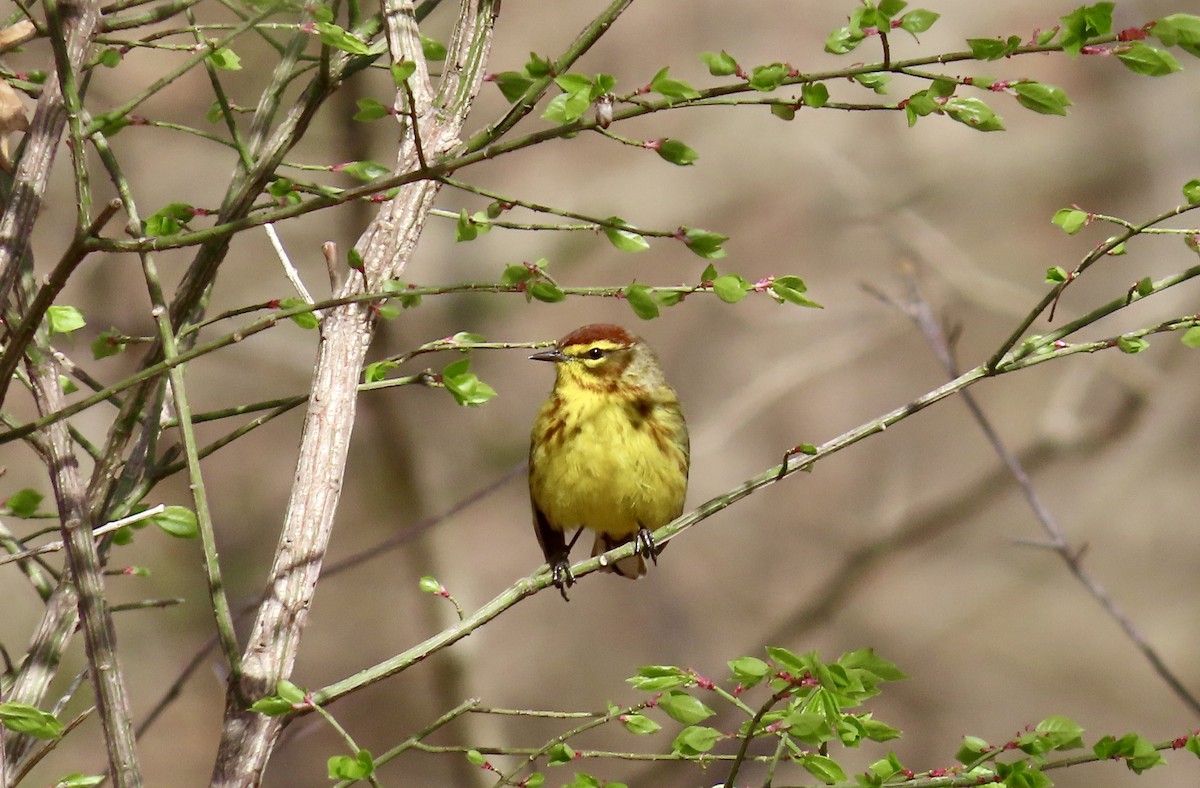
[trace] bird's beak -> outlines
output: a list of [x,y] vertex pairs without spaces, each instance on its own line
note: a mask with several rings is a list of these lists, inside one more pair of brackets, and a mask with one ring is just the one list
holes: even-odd
[[567,358],[558,347],[552,349],[534,354],[529,357],[530,360],[534,360],[554,362],[564,362]]

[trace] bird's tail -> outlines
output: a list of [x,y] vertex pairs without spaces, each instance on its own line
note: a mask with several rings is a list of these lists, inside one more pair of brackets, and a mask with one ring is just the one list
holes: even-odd
[[[645,561],[641,555],[635,554],[604,567],[603,571],[612,572],[620,576],[632,579],[639,578],[647,573],[647,567]],[[633,537],[615,537],[598,532],[591,555],[594,557],[631,541]]]

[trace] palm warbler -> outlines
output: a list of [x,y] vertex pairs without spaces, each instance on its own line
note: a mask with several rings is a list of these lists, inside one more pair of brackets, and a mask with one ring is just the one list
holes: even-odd
[[[633,540],[638,550],[634,555],[604,568],[624,577],[637,578],[646,573],[646,557],[655,560],[659,551],[650,532],[681,515],[686,494],[689,465],[689,437],[675,391],[667,383],[656,355],[642,340],[617,325],[595,324],[582,327],[560,339],[553,349],[532,355],[531,359],[556,363],[556,380],[552,391],[539,411],[532,427],[529,479],[535,531],[562,597],[575,579],[569,568],[569,551],[585,527],[596,532],[592,556]],[[578,529],[568,545],[566,533]]]

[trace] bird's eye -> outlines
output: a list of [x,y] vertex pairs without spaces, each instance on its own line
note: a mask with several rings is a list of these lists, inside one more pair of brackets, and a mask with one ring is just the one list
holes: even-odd
[[592,347],[585,355],[586,358],[598,360],[604,356],[604,353],[602,349],[597,347]]

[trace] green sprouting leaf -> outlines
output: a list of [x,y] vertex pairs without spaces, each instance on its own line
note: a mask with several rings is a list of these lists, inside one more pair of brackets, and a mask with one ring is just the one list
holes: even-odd
[[1069,278],[1068,272],[1063,268],[1059,266],[1054,266],[1047,269],[1045,277],[1045,282],[1054,284],[1067,282]]
[[688,756],[694,756],[710,751],[723,736],[720,732],[712,728],[700,726],[689,726],[682,729],[672,743],[672,751]]
[[695,228],[683,228],[683,241],[692,252],[706,259],[719,259],[725,257],[727,253],[723,248],[723,244],[729,238],[717,233]]
[[879,742],[893,740],[898,738],[903,734],[900,730],[881,721],[875,719],[868,714],[859,718],[859,722],[862,724],[865,737],[872,741]]
[[1055,86],[1037,82],[1027,81],[1015,83],[1012,87],[1016,94],[1018,103],[1025,107],[1041,114],[1064,115],[1068,114],[1066,108],[1073,104],[1062,89]]
[[1189,14],[1173,14],[1155,21],[1149,31],[1150,35],[1156,38],[1165,46],[1179,46],[1194,56],[1200,57],[1200,16]]
[[1146,44],[1140,41],[1134,41],[1113,51],[1119,60],[1130,70],[1138,74],[1150,76],[1163,76],[1182,69],[1173,55],[1166,51]]
[[16,702],[2,702],[0,706],[0,725],[16,733],[27,734],[42,739],[57,739],[63,734],[64,726],[54,715],[30,705]]
[[878,4],[877,8],[878,14],[882,15],[882,19],[871,20],[871,24],[878,26],[890,20],[897,14],[901,12],[909,4],[904,0],[881,0]]
[[683,671],[674,666],[658,666],[652,665],[639,667],[636,675],[625,680],[634,688],[641,691],[656,692],[672,689],[686,685],[691,682],[691,678]]
[[1143,338],[1125,335],[1117,338],[1117,346],[1123,353],[1130,354],[1140,353],[1149,347],[1149,343]]
[[358,110],[352,117],[353,121],[364,122],[371,122],[379,120],[389,115],[389,109],[376,99],[367,97],[358,99],[356,102]]
[[282,205],[291,204],[299,204],[302,199],[298,191],[294,188],[294,184],[290,179],[283,177],[276,177],[267,185],[267,192]]
[[486,762],[485,757],[477,750],[472,749],[467,751],[465,755],[469,763],[476,766],[483,766]]
[[337,170],[363,182],[368,182],[389,174],[391,170],[383,164],[369,160],[363,160],[346,163],[340,166]]
[[543,113],[541,118],[560,124],[567,124],[575,122],[584,115],[593,102],[589,90],[572,93],[562,93],[552,99]]
[[736,303],[747,296],[747,287],[743,279],[736,275],[718,276],[712,283],[713,290],[720,300],[729,303]]
[[391,360],[384,360],[368,364],[364,369],[363,376],[363,382],[368,383],[377,382],[384,379],[389,371],[393,370],[399,366],[398,362]]
[[801,90],[801,98],[804,105],[817,108],[824,106],[828,102],[829,96],[828,88],[822,83],[811,83],[802,85]]
[[145,220],[145,232],[147,236],[156,237],[176,234],[186,227],[187,223],[196,215],[196,211],[192,205],[180,202],[168,204],[154,213]]
[[547,752],[548,760],[548,765],[561,765],[573,761],[575,757],[575,751],[565,743],[560,742],[553,745]]
[[632,283],[623,291],[628,303],[637,316],[645,320],[657,318],[660,312],[658,303],[651,288],[643,284]]
[[439,594],[443,591],[443,586],[435,577],[429,576],[424,576],[419,579],[419,588],[423,593],[432,594]]
[[916,9],[903,15],[900,19],[900,28],[910,33],[914,34],[928,31],[941,15],[934,12],[923,9]]
[[891,80],[891,75],[883,72],[868,72],[870,73],[856,75],[852,78],[860,84],[878,94],[887,94],[887,86]]
[[473,241],[479,235],[479,227],[473,222],[465,209],[461,209],[456,223],[455,242]]
[[199,534],[198,524],[196,516],[192,510],[185,507],[172,505],[167,507],[160,513],[149,518],[149,521],[169,535],[183,539],[190,539],[197,538]]
[[786,121],[790,121],[794,120],[796,113],[796,106],[789,104],[770,104],[770,110],[771,114]]
[[423,53],[427,60],[434,61],[444,61],[447,55],[447,51],[445,45],[438,41],[419,33],[420,41]]
[[[306,330],[316,329],[319,325],[319,317],[311,311],[305,311],[289,316],[290,320],[297,325]],[[279,305],[280,310],[288,310],[310,306],[308,303],[298,298],[289,298],[280,300]]]
[[80,772],[74,772],[59,778],[54,784],[55,788],[89,788],[103,784],[107,780],[107,775],[103,774],[97,775],[86,775]]
[[800,277],[794,276],[783,276],[775,279],[771,285],[771,292],[780,299],[781,303],[785,301],[801,306],[815,308],[823,308],[820,304],[803,295],[806,291],[806,285]]
[[82,312],[75,307],[67,305],[54,305],[47,308],[47,319],[51,333],[66,334],[84,327],[86,323]]
[[1069,718],[1060,715],[1056,715],[1044,719],[1035,726],[1035,732],[1050,742],[1054,750],[1065,750],[1082,748],[1084,745],[1082,739],[1084,728]]
[[1182,189],[1185,198],[1190,205],[1200,204],[1200,179],[1192,179],[1185,184]]
[[1195,349],[1200,349],[1200,326],[1193,326],[1183,333],[1180,341],[1186,346]]
[[1061,209],[1057,211],[1052,219],[1052,223],[1059,226],[1069,235],[1073,235],[1079,232],[1089,221],[1089,213],[1078,209],[1071,208],[1067,209]]
[[754,686],[763,680],[770,673],[770,666],[764,661],[754,657],[746,656],[727,662],[734,679],[745,688]]
[[21,518],[29,518],[36,514],[37,509],[44,496],[35,490],[26,487],[14,493],[5,500],[3,505],[12,515]]
[[233,50],[223,47],[210,53],[207,58],[209,63],[219,70],[234,71],[242,69],[240,57]]
[[1010,36],[1006,41],[998,38],[990,39],[977,38],[966,40],[974,59],[990,61],[998,60],[1011,54],[1021,45],[1021,38],[1017,36]]
[[613,783],[603,783],[598,779],[588,774],[579,772],[575,774],[572,782],[564,784],[563,788],[617,788],[617,784]]
[[78,386],[68,377],[61,374],[57,376],[60,388],[63,394],[71,394],[78,391]]
[[400,62],[391,64],[390,71],[395,86],[399,87],[406,83],[416,70],[416,64],[413,60],[402,59]]
[[370,54],[370,48],[366,42],[338,25],[327,21],[315,23],[315,29],[322,44],[326,45],[353,55],[365,55]]
[[711,75],[716,76],[728,76],[737,73],[738,69],[738,65],[735,59],[723,50],[719,53],[711,52],[701,52],[699,56],[702,61],[706,64]]
[[[1058,42],[1071,57],[1079,55],[1083,45],[1091,38],[1108,34],[1112,28],[1112,12],[1115,4],[1111,2],[1101,2],[1090,6],[1081,6],[1069,14],[1060,18],[1061,26],[1061,37]],[[1053,35],[1045,41],[1038,40],[1040,45],[1048,42]]]
[[330,757],[327,762],[327,769],[329,780],[347,780],[354,781],[365,780],[374,773],[375,766],[372,755],[368,750],[362,749],[353,757],[345,755],[339,755]]
[[99,55],[97,62],[101,65],[108,68],[115,68],[122,62],[123,56],[120,50],[114,47],[110,47],[103,50]]
[[533,83],[534,79],[522,72],[508,71],[494,75],[493,81],[506,99],[511,103],[515,102],[522,97]]
[[[640,252],[649,249],[649,242],[641,234],[616,226],[604,226],[603,230],[606,237],[613,246],[621,251],[631,253]],[[623,224],[620,219],[613,217],[608,220],[616,225]]]
[[1140,296],[1144,297],[1154,292],[1154,284],[1150,277],[1146,276],[1139,280],[1134,287],[1135,292]]
[[636,735],[647,735],[652,734],[661,729],[661,725],[652,719],[640,713],[635,713],[622,716],[622,721],[628,731]]
[[1003,130],[1004,126],[1001,118],[995,114],[985,102],[975,97],[956,97],[947,99],[943,106],[945,114],[955,120],[979,131],[990,131]]
[[831,784],[846,781],[847,777],[842,767],[832,758],[812,753],[802,755],[798,759],[800,765],[819,780],[827,784]]
[[659,156],[669,162],[681,166],[687,166],[693,164],[698,158],[697,152],[681,141],[673,139],[663,139],[656,144],[655,149]]
[[794,676],[799,677],[809,671],[809,662],[784,647],[766,647],[769,658],[780,667]]
[[650,83],[651,90],[658,93],[671,100],[694,99],[700,97],[700,93],[688,83],[680,80],[669,78],[669,66],[656,73]]
[[563,301],[566,297],[562,290],[555,285],[547,281],[541,280],[529,284],[527,291],[534,299],[549,303],[554,303]]
[[553,62],[548,58],[542,57],[533,52],[530,52],[530,57],[524,68],[525,72],[530,76],[536,79],[547,76],[553,72],[554,68]]
[[871,648],[863,648],[844,654],[838,659],[837,664],[848,670],[865,671],[881,681],[900,681],[908,679],[908,675],[892,662],[879,655]]
[[464,357],[446,366],[442,372],[442,383],[459,405],[475,407],[483,404],[497,396],[496,391],[489,385],[480,380],[470,369],[470,357]]
[[865,35],[860,28],[846,26],[833,30],[826,40],[824,48],[826,52],[839,55],[855,50],[864,39]]
[[526,265],[508,265],[504,270],[501,276],[501,283],[510,286],[517,285],[527,281],[533,277],[533,272]]
[[791,72],[790,68],[782,63],[773,63],[768,65],[764,65],[753,68],[748,79],[749,86],[761,92],[769,92],[779,88]]

